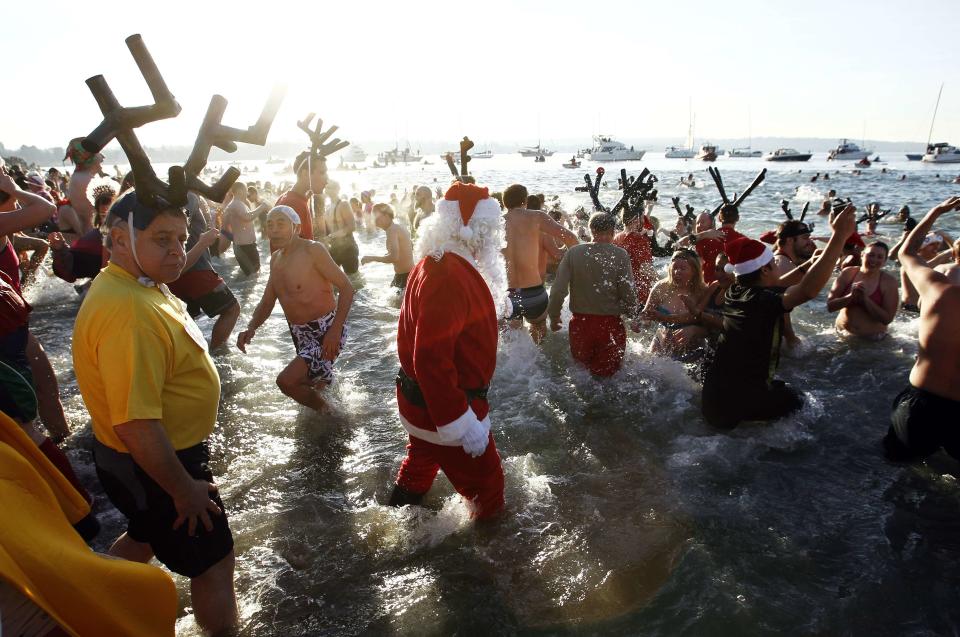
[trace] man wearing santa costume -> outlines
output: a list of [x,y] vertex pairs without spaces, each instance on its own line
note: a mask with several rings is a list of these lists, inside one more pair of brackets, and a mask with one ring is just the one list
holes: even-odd
[[490,429],[487,391],[495,369],[499,318],[506,309],[506,275],[501,255],[503,228],[500,206],[483,187],[458,182],[453,184],[436,206],[436,212],[421,223],[415,250],[416,265],[410,272],[400,311],[397,348],[401,367],[397,379],[397,398],[401,422],[409,434],[408,453],[400,468],[389,505],[419,504],[441,468],[460,495],[472,503],[471,513],[476,520],[492,518],[504,508],[504,480],[501,462]]
[[770,248],[761,242],[743,236],[726,243],[725,250],[730,262],[725,269],[736,275],[736,281],[727,292],[723,312],[723,331],[718,340],[716,350],[707,362],[702,394],[702,412],[708,423],[719,428],[733,428],[743,420],[774,420],[801,408],[802,401],[800,394],[782,381],[772,378],[778,363],[784,313],[816,297],[829,279],[842,252],[844,242],[855,226],[854,207],[849,205],[830,220],[832,235],[826,248],[797,284],[787,287],[778,273]]

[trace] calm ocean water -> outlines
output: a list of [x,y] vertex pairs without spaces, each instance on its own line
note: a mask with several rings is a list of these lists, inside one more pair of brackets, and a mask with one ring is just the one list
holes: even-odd
[[[916,348],[916,319],[898,315],[888,339],[879,343],[853,342],[837,337],[824,295],[794,312],[794,324],[805,343],[781,362],[779,374],[804,392],[807,404],[799,414],[765,426],[746,426],[722,435],[706,426],[699,413],[699,391],[682,366],[645,353],[652,330],[631,336],[624,369],[613,379],[599,383],[571,365],[566,330],[550,336],[540,350],[522,333],[502,337],[491,398],[494,429],[507,477],[507,513],[494,527],[475,530],[460,499],[440,475],[422,510],[382,507],[404,452],[405,434],[397,419],[394,392],[398,298],[386,288],[393,272],[377,263],[362,268],[349,321],[351,333],[330,392],[335,413],[321,417],[280,395],[273,379],[294,354],[279,306],[245,356],[235,349],[215,357],[224,389],[218,427],[212,440],[215,471],[237,541],[237,583],[246,635],[619,635],[944,635],[960,631],[960,491],[945,458],[911,468],[885,463],[878,443],[887,428],[891,400],[905,384]],[[876,200],[885,208],[909,204],[917,217],[960,188],[948,182],[960,169],[896,161],[851,176],[849,163],[836,165],[820,157],[795,166],[725,158],[717,162],[729,192],[742,189],[762,166],[772,171],[741,211],[743,231],[754,237],[781,221],[780,198],[817,203],[829,187],[861,204]],[[122,529],[120,518],[103,495],[91,466],[89,422],[72,371],[69,340],[79,303],[71,285],[48,278],[29,294],[35,308],[32,325],[59,373],[65,403],[76,432],[69,441],[72,458],[93,492],[104,528],[97,546],[103,551]],[[574,189],[593,165],[566,171],[559,153],[542,165],[515,155],[473,161],[471,169],[493,191],[519,181],[535,192],[559,195],[568,209],[589,201]],[[713,207],[719,199],[702,162],[663,159],[660,151],[643,161],[608,165],[608,173],[648,167],[661,178],[661,202],[675,194],[698,208]],[[374,187],[379,201],[414,184],[446,185],[450,179],[439,157],[430,165],[332,173],[347,194]],[[244,308],[238,326],[245,326],[266,282],[266,273],[245,280],[230,252],[218,266]],[[185,611],[177,632],[194,635],[187,581],[177,578]],[[358,234],[362,254],[383,253],[383,237]],[[271,165],[243,178],[279,181]],[[690,171],[697,175],[697,188],[678,188],[678,179]],[[835,171],[828,182],[808,183],[813,172]],[[901,226],[880,224],[880,231],[894,241]],[[661,207],[654,213],[672,225],[673,210]],[[955,216],[943,224],[956,235],[960,224]],[[611,205],[618,196],[612,188],[600,197]],[[816,234],[828,234],[825,221],[819,220]]]

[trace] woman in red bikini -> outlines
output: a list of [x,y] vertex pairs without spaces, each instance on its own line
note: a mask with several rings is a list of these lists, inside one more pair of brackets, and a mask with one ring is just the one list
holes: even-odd
[[883,242],[874,242],[869,245],[863,254],[862,263],[859,267],[848,267],[843,269],[835,281],[828,296],[827,309],[831,312],[839,312],[836,324],[837,330],[872,340],[880,340],[886,336],[888,323],[891,323],[896,313],[899,296],[897,281],[893,276],[882,271],[888,256],[888,247]]

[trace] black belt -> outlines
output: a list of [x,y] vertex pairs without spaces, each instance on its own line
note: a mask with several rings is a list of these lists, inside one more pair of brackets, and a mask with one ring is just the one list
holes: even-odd
[[[396,380],[397,386],[408,402],[414,405],[422,408],[426,408],[426,402],[420,387],[416,380],[408,375],[401,367],[397,374]],[[461,389],[465,394],[468,403],[476,399],[487,400],[489,386],[476,389]]]

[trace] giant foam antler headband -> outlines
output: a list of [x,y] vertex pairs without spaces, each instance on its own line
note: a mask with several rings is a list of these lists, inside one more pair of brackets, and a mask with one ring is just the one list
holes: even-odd
[[184,166],[172,166],[168,172],[168,184],[158,178],[134,130],[148,123],[178,116],[181,109],[169,89],[139,33],[126,38],[126,43],[154,99],[154,104],[140,107],[123,107],[115,97],[103,75],[90,77],[86,82],[104,116],[103,122],[80,143],[88,152],[98,152],[113,139],[117,139],[131,166],[138,198],[142,203],[156,207],[167,205],[181,206],[187,203],[187,190],[194,190],[211,200],[221,202],[229,189],[241,173],[233,166],[211,187],[200,180],[198,175],[206,163],[212,146],[217,146],[229,152],[236,151],[235,141],[263,145],[283,97],[282,89],[274,89],[257,123],[244,131],[220,125],[228,101],[218,94],[213,97],[194,147]]
[[311,130],[310,125],[316,114],[311,112],[307,115],[305,119],[297,122],[297,126],[307,134],[311,143],[311,155],[315,158],[324,158],[337,152],[348,146],[351,142],[334,138],[328,142],[327,141],[339,127],[335,125],[330,127],[327,131],[323,132],[322,129],[323,120],[318,118],[315,128]]
[[718,169],[711,166],[707,168],[716,186],[721,197],[722,201],[711,213],[712,218],[716,216],[724,205],[728,205],[738,209],[740,205],[752,191],[764,181],[767,170],[766,167],[760,171],[749,186],[739,196],[735,195],[732,201],[728,198]]

